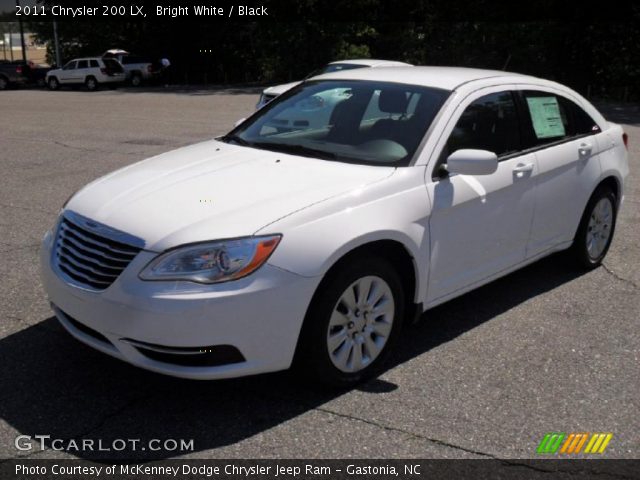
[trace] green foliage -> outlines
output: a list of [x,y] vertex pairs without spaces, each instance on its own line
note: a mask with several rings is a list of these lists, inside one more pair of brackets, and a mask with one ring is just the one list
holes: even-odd
[[[622,21],[596,21],[578,17],[574,10],[566,9],[567,20],[554,21],[516,18],[512,21],[500,21],[511,9],[488,6],[484,0],[452,2],[441,0],[397,0],[390,2],[379,0],[263,0],[263,4],[286,14],[292,21],[255,21],[155,19],[151,21],[132,21],[78,20],[57,22],[63,60],[86,54],[97,55],[109,48],[122,48],[154,57],[167,56],[171,61],[175,80],[193,83],[281,82],[302,78],[327,62],[340,59],[369,57],[400,60],[423,65],[453,65],[515,71],[557,80],[581,91],[616,96],[623,90],[630,96],[640,97],[640,7],[634,6],[629,16]],[[53,36],[52,23],[39,22],[28,26],[41,40],[51,42]],[[547,0],[540,0],[540,11],[552,8]],[[74,0],[58,0],[63,5],[79,4]],[[412,21],[395,21],[399,18],[410,18]],[[473,16],[481,21],[469,20]]]
[[336,60],[349,59],[366,58],[370,58],[371,56],[370,50],[368,45],[347,43],[349,42],[344,40],[340,40],[334,48],[334,52],[333,57]]

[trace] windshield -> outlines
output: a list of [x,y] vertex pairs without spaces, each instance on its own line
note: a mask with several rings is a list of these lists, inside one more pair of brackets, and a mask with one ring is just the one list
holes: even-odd
[[385,166],[400,166],[408,164],[427,130],[448,95],[447,91],[427,87],[383,82],[343,80],[330,80],[304,83],[277,98],[223,138],[224,141],[250,147],[324,159]]

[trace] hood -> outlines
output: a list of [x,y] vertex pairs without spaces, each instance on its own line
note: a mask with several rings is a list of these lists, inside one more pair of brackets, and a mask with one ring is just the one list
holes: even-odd
[[144,239],[146,249],[158,252],[181,244],[251,235],[273,222],[311,205],[386,178],[394,172],[395,168],[357,165],[308,158],[232,145],[213,140],[173,151],[129,166],[96,180],[82,189],[67,203],[66,208],[111,227]]
[[294,87],[303,82],[297,81],[285,84],[273,86],[268,88],[263,91],[264,94],[273,95],[280,95],[284,93]]

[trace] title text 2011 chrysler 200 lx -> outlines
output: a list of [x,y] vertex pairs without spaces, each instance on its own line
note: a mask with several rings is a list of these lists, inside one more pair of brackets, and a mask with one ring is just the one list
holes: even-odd
[[[215,379],[287,369],[294,364],[308,375],[334,385],[349,385],[378,373],[406,319],[551,253],[567,248],[586,269],[599,265],[609,248],[628,170],[627,136],[619,126],[606,121],[588,101],[568,88],[549,81],[505,72],[456,68],[392,67],[380,69],[357,69],[318,76],[288,91],[220,138],[179,149],[121,169],[85,186],[65,204],[53,229],[44,238],[41,257],[44,285],[59,321],[73,336],[101,351],[155,372],[196,379]],[[303,120],[316,115],[313,128]]]

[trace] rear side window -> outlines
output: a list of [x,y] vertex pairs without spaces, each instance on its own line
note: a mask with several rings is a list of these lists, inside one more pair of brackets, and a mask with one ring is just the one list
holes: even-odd
[[499,156],[505,156],[520,150],[520,136],[515,103],[512,93],[507,91],[486,95],[476,100],[468,106],[462,114],[448,140],[444,152],[446,156],[460,149],[476,149],[487,150],[495,153]]
[[579,106],[573,102],[567,99],[563,99],[569,108],[574,125],[575,135],[588,135],[601,132],[600,128],[590,115]]
[[529,118],[531,122],[537,143],[545,143],[560,140],[569,135],[569,126],[567,110],[556,95],[541,92],[538,94],[525,94],[525,101]]
[[88,68],[88,61],[86,60],[81,60],[77,62],[79,63],[78,64],[77,68],[80,69]]
[[93,68],[99,68],[99,64],[97,60],[90,60],[90,67]]
[[523,94],[526,122],[529,126],[528,131],[533,146],[538,146],[565,140],[575,137],[597,133],[600,129],[594,120],[580,107],[572,101],[564,97],[552,93],[537,91],[525,91]]

